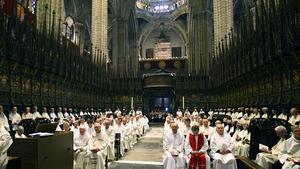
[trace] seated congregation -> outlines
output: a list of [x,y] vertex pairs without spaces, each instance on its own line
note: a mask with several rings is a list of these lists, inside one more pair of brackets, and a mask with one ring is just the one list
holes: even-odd
[[103,169],[108,167],[108,162],[111,161],[117,160],[124,155],[127,151],[131,150],[141,136],[149,129],[148,118],[142,114],[140,110],[135,111],[131,110],[128,114],[123,113],[118,109],[113,113],[109,108],[104,112],[90,110],[77,112],[71,109],[61,108],[59,107],[56,113],[54,108],[50,108],[49,114],[44,106],[40,114],[36,106],[30,112],[30,107],[25,107],[24,113],[20,115],[17,110],[17,107],[13,107],[7,118],[3,110],[3,106],[0,106],[0,159],[0,168],[5,169],[8,163],[7,151],[13,143],[15,139],[26,139],[29,135],[33,131],[37,124],[44,123],[57,123],[56,132],[73,132],[73,140],[74,168],[77,169]]
[[248,168],[275,169],[300,169],[300,117],[297,108],[291,108],[290,112],[290,116],[286,113],[275,114],[270,112],[266,106],[261,109],[255,108],[221,109],[197,112],[196,108],[191,114],[188,109],[183,113],[179,109],[174,117],[170,113],[166,118],[164,129],[164,156],[163,163],[165,169],[224,169]]

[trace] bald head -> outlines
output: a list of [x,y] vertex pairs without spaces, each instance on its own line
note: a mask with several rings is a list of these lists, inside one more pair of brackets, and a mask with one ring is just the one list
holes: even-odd
[[216,126],[216,130],[219,135],[223,135],[224,133],[224,128],[222,124],[217,124]]

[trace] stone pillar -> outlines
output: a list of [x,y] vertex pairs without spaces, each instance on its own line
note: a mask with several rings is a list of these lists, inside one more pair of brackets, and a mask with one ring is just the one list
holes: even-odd
[[211,13],[210,9],[207,9],[209,1],[190,1],[189,6],[190,12],[188,20],[188,47],[187,52],[189,55],[189,73],[196,75],[208,75],[209,62],[211,55],[211,33],[212,29],[211,24]]
[[103,57],[108,55],[108,44],[107,40],[108,32],[108,0],[92,0],[92,28],[91,33],[92,31],[92,38],[93,50],[94,52],[95,48],[99,49],[105,55],[100,55],[104,58],[101,58],[102,62],[106,62],[105,58]]

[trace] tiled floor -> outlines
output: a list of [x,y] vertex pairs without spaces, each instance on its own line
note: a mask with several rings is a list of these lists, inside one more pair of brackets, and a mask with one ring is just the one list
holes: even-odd
[[163,132],[163,128],[164,127],[155,125],[156,126],[151,127],[151,130],[142,137],[134,147],[134,149],[126,153],[124,157],[119,160],[112,163],[109,167],[109,169],[120,169],[124,168],[129,169],[159,169],[163,168],[162,159],[163,154],[162,143]]

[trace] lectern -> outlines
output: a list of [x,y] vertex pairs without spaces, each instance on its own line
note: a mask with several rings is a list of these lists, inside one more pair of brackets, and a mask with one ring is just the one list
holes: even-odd
[[8,151],[8,156],[18,157],[21,158],[21,169],[73,169],[73,132],[56,132],[53,136],[43,137],[37,137],[22,139],[15,139],[13,143]]

